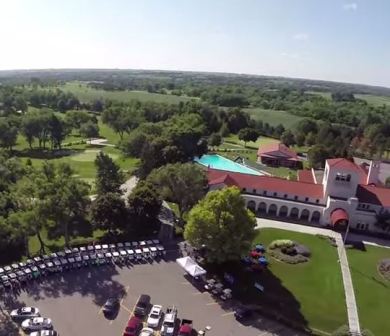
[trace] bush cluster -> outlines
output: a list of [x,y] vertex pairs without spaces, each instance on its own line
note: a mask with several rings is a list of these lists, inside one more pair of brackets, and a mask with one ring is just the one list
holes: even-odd
[[382,260],[381,260],[378,267],[379,271],[383,277],[384,276],[387,280],[390,280],[390,259],[384,259]]
[[300,254],[293,255],[289,255],[282,252],[281,249],[277,249],[279,248],[271,250],[270,249],[269,253],[271,256],[281,261],[291,264],[296,264],[306,262],[310,259]]
[[336,241],[335,238],[327,236],[328,235],[316,234],[317,237],[321,239],[323,239],[329,241],[329,242],[332,246],[337,247]]
[[293,247],[295,244],[292,240],[282,239],[278,240],[276,240],[270,243],[269,248],[270,249],[280,248],[285,247]]

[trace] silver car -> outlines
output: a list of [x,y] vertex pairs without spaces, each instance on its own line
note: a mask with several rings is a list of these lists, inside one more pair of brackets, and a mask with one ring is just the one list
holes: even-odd
[[51,319],[50,318],[36,317],[35,318],[27,319],[22,322],[21,326],[24,331],[28,331],[28,332],[44,330],[53,328]]
[[18,309],[12,310],[10,314],[11,318],[16,319],[27,319],[41,316],[39,311],[38,308],[32,307],[22,307]]

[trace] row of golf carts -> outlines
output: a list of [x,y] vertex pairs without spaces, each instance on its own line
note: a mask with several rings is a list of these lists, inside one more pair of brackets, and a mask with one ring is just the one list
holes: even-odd
[[71,248],[48,255],[38,256],[28,260],[24,263],[22,262],[0,267],[0,290],[4,290],[17,288],[37,278],[59,272],[90,266],[98,266],[106,264],[121,265],[145,261],[152,261],[157,258],[162,258],[166,253],[165,248],[161,245],[159,240],[154,240],[138,241],[113,244],[100,244]]

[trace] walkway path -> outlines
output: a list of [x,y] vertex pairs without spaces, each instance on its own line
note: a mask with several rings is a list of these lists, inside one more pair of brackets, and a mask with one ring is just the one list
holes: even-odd
[[349,326],[350,332],[354,335],[360,335],[360,327],[354,291],[348,261],[341,234],[334,231],[318,227],[308,226],[260,218],[257,218],[257,224],[256,228],[275,228],[292,231],[315,235],[316,234],[321,234],[335,238],[337,246],[339,261],[342,273],[346,302]]

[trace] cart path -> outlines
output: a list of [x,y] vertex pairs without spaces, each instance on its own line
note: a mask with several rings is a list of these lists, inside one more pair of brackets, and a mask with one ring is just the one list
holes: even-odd
[[285,222],[260,218],[257,218],[257,224],[256,228],[274,228],[298,232],[315,235],[316,234],[320,234],[335,238],[337,246],[339,261],[341,269],[344,288],[346,303],[349,327],[350,331],[353,335],[360,335],[360,326],[354,290],[346,252],[341,234],[337,232],[328,229]]

